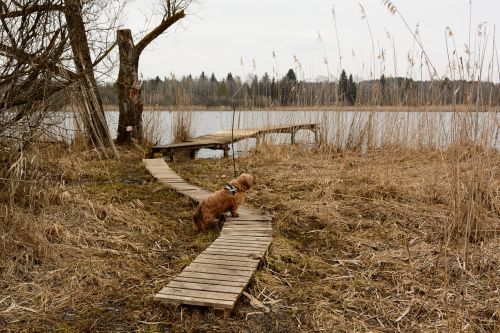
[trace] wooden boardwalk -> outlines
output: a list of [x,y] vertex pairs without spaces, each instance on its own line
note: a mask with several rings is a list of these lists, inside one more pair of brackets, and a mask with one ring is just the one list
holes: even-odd
[[[218,238],[189,265],[166,286],[155,295],[155,300],[164,302],[212,307],[216,309],[232,310],[241,293],[248,284],[261,259],[271,243],[272,235],[271,218],[260,214],[255,209],[242,205],[238,210],[239,218],[228,217]],[[158,181],[167,185],[196,201],[200,201],[212,192],[188,183],[174,172],[163,159],[144,159],[145,166]]]
[[281,125],[257,128],[226,130],[222,130],[211,134],[203,135],[181,143],[175,143],[164,145],[158,145],[150,147],[151,157],[156,153],[160,153],[172,159],[176,152],[180,152],[193,157],[198,150],[203,148],[210,149],[223,150],[226,157],[228,156],[229,146],[231,143],[240,141],[245,139],[254,138],[257,140],[257,145],[264,140],[266,134],[279,133],[289,133],[291,136],[291,143],[295,144],[295,137],[298,130],[310,130],[314,133],[316,142],[319,142],[319,125],[314,123],[306,124]]

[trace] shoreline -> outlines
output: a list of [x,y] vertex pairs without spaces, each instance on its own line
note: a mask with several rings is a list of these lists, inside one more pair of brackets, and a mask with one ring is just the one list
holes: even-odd
[[[413,112],[475,112],[474,106],[464,105],[428,105],[426,106],[326,106],[309,108],[301,107],[272,107],[268,108],[236,109],[239,112],[327,112],[398,112],[402,113]],[[209,108],[199,105],[178,107],[164,106],[158,106],[144,105],[144,111],[149,112],[195,112],[199,111],[208,112],[234,111],[231,107],[222,106],[214,108]],[[118,112],[118,105],[104,105],[105,112]],[[500,112],[500,105],[486,110],[478,112],[484,113],[491,112]]]

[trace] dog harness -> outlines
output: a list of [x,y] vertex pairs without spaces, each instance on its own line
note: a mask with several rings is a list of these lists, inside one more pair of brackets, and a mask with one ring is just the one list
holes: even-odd
[[223,188],[227,190],[234,196],[238,191],[238,189],[234,186],[230,184],[226,184]]

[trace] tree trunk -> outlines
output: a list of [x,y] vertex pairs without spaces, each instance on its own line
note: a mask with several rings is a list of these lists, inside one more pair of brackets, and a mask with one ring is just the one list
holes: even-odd
[[118,127],[117,144],[123,144],[129,142],[130,137],[142,141],[142,120],[143,104],[141,98],[141,88],[138,76],[138,71],[139,53],[133,42],[131,31],[129,29],[117,30],[117,41],[119,48],[119,57],[120,61],[118,78],[117,82],[119,105],[119,118]]
[[75,67],[80,79],[78,83],[78,87],[82,102],[85,109],[83,119],[88,133],[93,144],[107,156],[105,146],[111,146],[114,157],[118,158],[118,154],[113,143],[105,117],[101,98],[97,86],[93,70],[93,64],[91,59],[89,47],[82,15],[82,5],[80,0],[66,0],[65,5],[64,12],[67,24],[71,48],[72,48]]
[[177,21],[185,17],[184,9],[177,12],[172,12],[172,3],[167,0],[167,15],[161,23],[146,35],[135,46],[133,41],[131,31],[128,29],[117,30],[117,41],[119,48],[119,57],[120,61],[118,78],[117,82],[119,103],[119,120],[118,127],[117,144],[127,144],[132,137],[140,141],[143,139],[142,118],[143,106],[141,98],[141,84],[138,78],[138,66],[140,54],[151,42]]

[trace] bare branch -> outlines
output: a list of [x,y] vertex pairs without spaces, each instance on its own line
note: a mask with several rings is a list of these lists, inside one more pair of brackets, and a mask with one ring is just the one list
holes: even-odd
[[139,54],[156,38],[162,34],[162,33],[179,20],[185,17],[185,12],[182,10],[169,16],[160,24],[154,29],[141,39],[140,43],[137,43],[136,48],[137,54]]
[[11,11],[4,11],[4,12],[0,14],[0,18],[2,19],[9,18],[22,17],[33,14],[33,13],[51,11],[61,11],[65,10],[63,5],[50,4],[46,4],[44,5],[33,5],[25,8],[21,10]]

